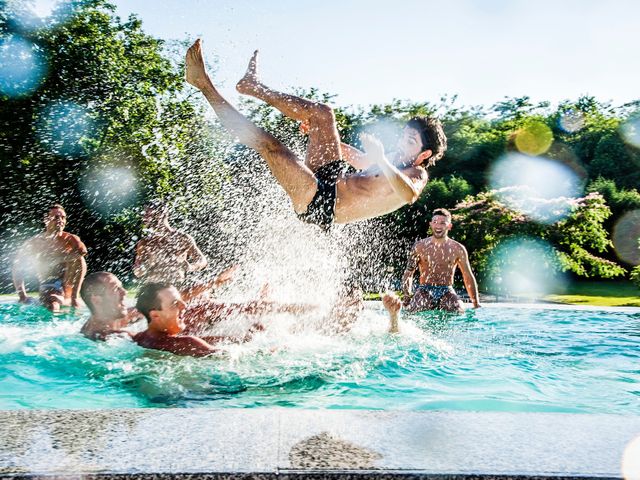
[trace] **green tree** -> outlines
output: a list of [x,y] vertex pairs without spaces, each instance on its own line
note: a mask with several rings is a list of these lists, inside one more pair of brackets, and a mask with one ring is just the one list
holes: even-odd
[[[599,255],[608,250],[612,245],[607,232],[603,227],[603,223],[611,213],[601,195],[594,193],[578,199],[559,199],[557,207],[564,207],[568,213],[565,218],[550,224],[534,220],[528,216],[505,206],[497,191],[488,191],[469,198],[457,206],[453,211],[456,228],[455,238],[467,246],[472,264],[481,279],[485,280],[495,274],[495,264],[489,262],[492,253],[502,242],[518,237],[534,238],[548,242],[557,257],[550,267],[560,271],[568,271],[582,277],[611,278],[625,274],[625,270],[614,262]],[[536,199],[530,198],[527,203],[533,203]]]
[[[113,5],[102,0],[73,3],[74,11],[67,17],[61,9],[50,27],[24,31],[10,21],[5,22],[0,32],[1,40],[25,38],[46,57],[46,76],[35,91],[23,96],[2,95],[0,106],[0,160],[5,177],[0,188],[4,261],[19,241],[40,229],[43,209],[51,202],[63,202],[69,213],[69,230],[80,235],[90,248],[90,268],[110,268],[120,273],[129,272],[134,235],[140,230],[135,208],[148,197],[157,196],[169,199],[179,196],[194,183],[203,188],[214,189],[219,182],[215,169],[208,168],[212,173],[194,178],[184,173],[205,160],[192,154],[208,139],[206,126],[194,105],[183,93],[184,82],[179,64],[167,58],[162,41],[145,34],[140,20],[134,16],[124,21],[115,16]],[[21,4],[14,2],[14,10],[4,10],[2,15],[9,20]],[[123,182],[118,175],[131,182],[130,191],[122,190]]]

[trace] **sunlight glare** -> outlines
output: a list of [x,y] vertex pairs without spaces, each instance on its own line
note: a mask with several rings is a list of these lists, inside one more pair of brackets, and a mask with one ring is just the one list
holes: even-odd
[[542,157],[532,157],[524,155],[510,153],[497,160],[491,168],[489,174],[489,184],[492,189],[497,190],[498,198],[508,206],[513,209],[529,216],[535,220],[544,223],[553,223],[567,214],[569,210],[566,199],[580,196],[582,192],[582,180],[570,167],[558,161]]
[[621,133],[624,140],[627,144],[640,149],[640,118],[637,118],[626,121],[621,127]]
[[136,176],[130,168],[123,166],[109,166],[101,168],[96,168],[90,172],[81,179],[81,190],[84,202],[87,207],[103,215],[109,215],[130,206],[136,201],[138,193],[138,181]]
[[555,253],[549,244],[541,240],[525,237],[506,240],[499,244],[492,254],[489,261],[490,269],[495,273],[491,276],[492,288],[497,291],[512,295],[520,295],[531,294],[542,295],[559,291],[567,283],[561,274],[557,272],[557,262]]
[[561,129],[567,133],[573,133],[577,132],[583,128],[585,124],[585,118],[583,113],[579,111],[570,110],[563,113],[560,117],[558,121],[558,125]]
[[534,156],[546,153],[549,149],[553,141],[553,135],[551,130],[548,126],[541,122],[530,122],[515,133],[515,145],[519,152],[528,155],[532,155]]
[[38,128],[38,136],[41,144],[52,153],[62,155],[77,155],[83,152],[82,138],[90,136],[94,126],[88,110],[82,106],[72,102],[58,101],[50,104],[41,112]]
[[19,37],[14,36],[0,40],[0,95],[6,95],[9,97],[19,97],[28,95],[38,88],[45,78],[46,72],[45,62],[42,55],[34,44]]
[[640,265],[640,210],[634,210],[625,213],[616,223],[613,230],[612,239],[616,253],[620,259],[632,265]]

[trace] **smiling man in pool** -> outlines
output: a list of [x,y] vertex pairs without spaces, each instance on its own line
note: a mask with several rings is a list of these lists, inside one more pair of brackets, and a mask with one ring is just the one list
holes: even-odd
[[84,257],[87,253],[87,248],[79,237],[64,231],[67,221],[66,211],[61,205],[55,204],[50,207],[44,217],[45,230],[29,239],[18,249],[12,271],[14,285],[19,297],[19,303],[28,303],[32,300],[27,296],[24,281],[24,269],[30,265],[34,267],[39,283],[39,300],[44,306],[53,311],[58,311],[61,306],[79,307],[79,292],[87,269]]
[[[453,281],[456,268],[460,269],[467,292],[475,308],[480,307],[477,283],[470,266],[467,251],[463,245],[447,236],[452,227],[451,214],[445,209],[440,208],[434,210],[430,224],[433,236],[417,241],[414,245],[409,255],[408,263],[404,273],[402,286],[407,310],[412,311],[439,309],[452,312],[463,312],[463,305],[453,288]],[[415,293],[411,295],[414,273],[418,268],[420,273],[420,283],[416,289]]]
[[[205,68],[201,47],[201,40],[197,40],[189,49],[186,56],[186,80],[202,92],[216,113],[224,127],[239,138],[242,143],[257,151],[265,160],[276,179],[290,197],[295,211],[303,221],[327,228],[334,223],[347,223],[384,215],[418,199],[428,180],[426,165],[432,165],[444,155],[447,142],[440,122],[434,118],[417,117],[407,122],[397,146],[397,152],[388,158],[380,141],[373,136],[363,135],[361,139],[366,154],[341,142],[333,109],[327,105],[275,91],[262,84],[257,75],[257,52],[253,55],[246,73],[236,87],[239,92],[263,100],[294,120],[301,122],[309,135],[306,159],[302,159],[271,134],[260,128],[240,113],[222,97],[213,84]],[[360,172],[346,173],[347,166],[343,158]]]
[[[179,333],[183,336],[194,336],[209,343],[216,343],[222,341],[244,341],[250,337],[214,336],[200,336],[199,332],[204,328],[226,317],[239,314],[252,315],[262,315],[270,313],[305,313],[318,307],[302,304],[283,304],[260,298],[256,300],[240,303],[226,303],[213,301],[197,302],[189,305],[187,300],[193,297],[191,290],[180,292],[170,283],[151,283],[141,288],[137,308],[127,308],[125,303],[126,291],[117,277],[110,272],[96,272],[88,275],[81,290],[82,298],[92,313],[80,330],[83,335],[93,340],[105,340],[108,335],[123,333],[130,336],[135,335],[126,328],[143,317],[148,320],[151,329],[147,330],[151,337],[156,328],[151,325],[153,317],[157,316],[155,312],[160,312],[160,319],[166,323],[167,311],[170,319],[177,312],[177,317],[167,331],[176,331],[177,326],[183,325]],[[171,304],[162,300],[168,293],[163,290],[169,290],[173,295]],[[177,341],[167,340],[166,344],[175,343],[179,346],[186,341],[179,339]],[[254,324],[253,330],[260,329],[260,324]]]
[[128,308],[125,303],[126,293],[121,281],[114,274],[107,272],[97,272],[87,275],[81,289],[81,296],[90,311],[90,316],[80,330],[83,335],[93,340],[105,340],[108,335],[122,333],[132,335],[126,328],[133,323],[144,318],[135,308]]

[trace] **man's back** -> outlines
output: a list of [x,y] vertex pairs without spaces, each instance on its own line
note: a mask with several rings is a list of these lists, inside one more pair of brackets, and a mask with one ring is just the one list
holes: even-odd
[[211,355],[215,350],[212,346],[198,337],[186,335],[151,334],[148,330],[133,335],[133,339],[139,346],[146,348],[167,351],[178,355],[187,356],[195,356],[197,357]]

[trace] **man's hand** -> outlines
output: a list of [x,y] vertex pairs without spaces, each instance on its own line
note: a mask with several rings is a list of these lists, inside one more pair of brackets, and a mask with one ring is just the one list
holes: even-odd
[[399,312],[402,307],[402,303],[399,297],[393,292],[388,291],[383,294],[382,301],[384,308],[390,313],[395,314]]
[[231,266],[233,267],[228,268],[222,272],[215,278],[214,283],[215,286],[220,286],[232,280],[236,270],[238,269],[238,265]]
[[368,157],[371,157],[374,161],[379,162],[384,156],[384,147],[382,143],[379,139],[372,135],[364,133],[362,133],[358,136],[364,150]]
[[71,304],[69,305],[73,308],[81,308],[85,306],[84,302],[79,298],[77,297],[71,299]]

